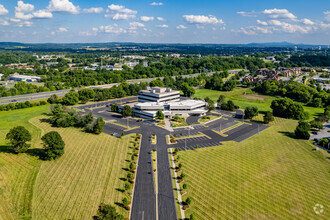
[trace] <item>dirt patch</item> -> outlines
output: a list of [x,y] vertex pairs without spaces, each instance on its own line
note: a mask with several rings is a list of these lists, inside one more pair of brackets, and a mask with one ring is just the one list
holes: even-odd
[[255,94],[249,94],[241,96],[248,99],[258,100],[262,100],[263,101],[268,98],[269,98],[269,97],[261,95]]

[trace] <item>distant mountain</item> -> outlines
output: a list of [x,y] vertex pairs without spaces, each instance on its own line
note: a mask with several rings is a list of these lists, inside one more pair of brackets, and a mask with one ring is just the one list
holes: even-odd
[[273,42],[257,43],[252,43],[246,44],[247,46],[256,47],[291,47],[295,46],[300,47],[311,47],[326,46],[324,45],[319,45],[303,44],[298,44],[287,42],[283,41],[285,42]]

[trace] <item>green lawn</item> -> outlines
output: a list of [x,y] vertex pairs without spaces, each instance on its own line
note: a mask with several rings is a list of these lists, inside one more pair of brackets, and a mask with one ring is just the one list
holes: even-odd
[[[244,88],[238,87],[231,91],[226,92],[206,89],[197,89],[195,94],[194,94],[193,98],[200,98],[202,99],[208,96],[209,97],[213,100],[216,101],[220,95],[224,95],[229,99],[231,100],[242,109],[244,109],[248,106],[255,106],[257,107],[259,111],[271,111],[270,105],[271,105],[272,100],[276,98],[271,96],[259,95],[251,90],[250,88]],[[319,114],[324,112],[324,108],[317,108],[304,106],[306,112],[307,112],[313,117]],[[246,92],[246,95],[243,94]]]
[[[96,213],[98,206],[101,202],[112,204],[122,201],[124,194],[117,189],[124,189],[124,182],[120,178],[126,177],[127,172],[122,169],[129,165],[125,160],[130,159],[129,150],[129,135],[119,139],[103,133],[99,135],[88,134],[76,128],[54,128],[39,119],[46,117],[42,113],[48,112],[49,105],[8,112],[0,112],[0,187],[3,192],[0,196],[0,219],[91,219]],[[54,130],[59,132],[66,144],[64,156],[55,161],[40,161],[36,157],[25,154],[18,155],[6,152],[7,142],[3,139],[10,128],[19,125],[25,126],[33,134],[32,147],[41,148],[40,138],[42,134]],[[118,211],[128,218],[128,212],[116,206]]]
[[[315,148],[310,141],[293,139],[290,136],[298,121],[276,118],[270,128],[240,143],[232,142],[225,142],[220,146],[179,152],[186,176],[185,181],[188,187],[187,194],[183,196],[184,201],[189,196],[192,200],[191,208],[184,213],[188,216],[193,213],[197,219],[330,219],[330,195],[329,191],[330,185],[330,154],[323,151],[314,151]],[[322,204],[325,212],[321,215],[314,214],[313,207],[317,204]]]

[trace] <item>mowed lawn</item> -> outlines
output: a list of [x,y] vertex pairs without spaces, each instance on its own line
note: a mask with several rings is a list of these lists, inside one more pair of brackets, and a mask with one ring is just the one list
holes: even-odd
[[[270,107],[271,103],[276,97],[261,95],[259,95],[251,90],[251,88],[245,88],[237,87],[232,91],[227,92],[205,89],[197,89],[195,95],[194,93],[193,98],[199,98],[204,99],[205,97],[209,97],[216,102],[220,95],[226,95],[227,100],[231,100],[242,109],[244,109],[248,106],[253,106],[257,107],[259,111],[269,111],[273,110]],[[312,118],[324,112],[324,108],[316,108],[312,107],[304,106],[305,111],[309,113]]]
[[[122,201],[123,195],[118,189],[122,189],[125,183],[119,178],[127,176],[122,168],[127,167],[128,149],[129,135],[119,139],[103,133],[99,135],[87,134],[76,128],[55,128],[39,120],[48,117],[40,114],[48,111],[49,105],[45,107],[40,107],[10,112],[0,113],[0,121],[10,118],[4,127],[1,122],[0,129],[1,146],[7,143],[3,138],[11,126],[22,125],[26,126],[33,134],[33,147],[42,148],[40,137],[45,133],[51,131],[58,131],[66,144],[64,156],[55,161],[40,161],[36,157],[25,154],[17,155],[5,152],[0,152],[0,186],[3,190],[0,203],[0,219],[20,219],[24,218],[41,219],[91,219],[96,213],[98,206],[101,202],[112,204]],[[116,205],[117,210],[127,217],[129,213]],[[5,147],[0,147],[4,151]]]
[[6,112],[0,112],[0,219],[20,219],[24,217],[29,218],[31,217],[33,186],[41,164],[41,161],[35,157],[24,154],[17,155],[7,152],[8,141],[5,140],[5,136],[12,127],[21,125],[26,127],[32,135],[32,139],[31,143],[33,147],[40,142],[41,134],[41,129],[38,128],[30,123],[29,120],[34,117],[39,116],[43,113],[48,112],[49,105],[42,106]]
[[[179,152],[183,166],[183,171],[186,175],[185,179],[188,189],[183,198],[191,197],[192,201],[191,208],[186,211],[186,217],[193,213],[197,219],[330,219],[330,155],[324,151],[316,151],[310,141],[298,140],[289,137],[297,125],[297,121],[284,119],[276,118],[271,127],[252,137],[240,143],[234,142],[225,142],[220,146]],[[318,215],[314,213],[313,207],[317,204],[323,204],[325,213]]]

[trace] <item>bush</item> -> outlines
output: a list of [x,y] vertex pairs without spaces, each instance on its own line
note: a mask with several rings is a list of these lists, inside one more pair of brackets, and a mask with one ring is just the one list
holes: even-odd
[[258,108],[256,107],[248,107],[250,106],[246,107],[246,108],[244,112],[244,117],[247,119],[252,119],[254,117],[258,115]]
[[274,119],[272,112],[268,111],[267,111],[264,116],[263,119],[265,124],[267,124],[275,120]]
[[304,112],[303,106],[300,104],[294,103],[291,99],[287,98],[282,98],[274,100],[273,100],[271,104],[271,107],[273,110],[274,117],[275,116],[286,118],[299,119],[299,120],[308,117]]
[[300,121],[299,120],[298,126],[296,128],[295,133],[296,137],[300,139],[304,139],[308,140],[310,137],[309,130],[310,132],[310,124],[308,122]]
[[7,133],[6,138],[7,139],[10,141],[11,145],[11,149],[15,151],[17,153],[22,153],[27,151],[30,146],[30,145],[25,142],[30,141],[31,141],[32,137],[30,133],[25,127],[21,126],[18,126],[13,128]]
[[93,219],[96,220],[111,220],[109,219],[118,220],[124,220],[124,216],[118,213],[117,212],[115,207],[107,204],[101,203],[98,209],[97,214],[96,216],[93,216]]
[[43,142],[45,149],[45,159],[48,160],[56,159],[63,155],[64,154],[64,150],[65,144],[61,137],[59,133],[55,131],[51,131],[51,132],[45,134],[41,139]]

